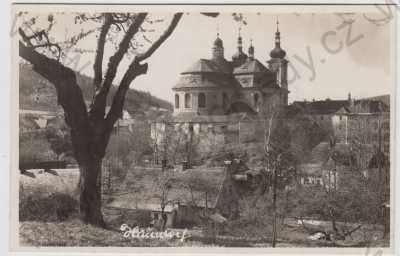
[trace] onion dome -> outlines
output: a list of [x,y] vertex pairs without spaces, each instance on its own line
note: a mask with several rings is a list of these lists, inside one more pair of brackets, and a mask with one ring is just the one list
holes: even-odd
[[217,37],[214,42],[214,46],[217,47],[223,47],[223,41],[219,38],[219,34],[217,34]]
[[224,60],[224,51],[223,42],[219,37],[219,33],[217,33],[217,37],[214,42],[214,44],[212,48],[212,59],[213,59],[220,62]]
[[278,26],[279,22],[277,22],[277,30],[275,34],[275,47],[270,53],[270,57],[273,58],[284,58],[286,56],[286,52],[280,47],[280,34]]

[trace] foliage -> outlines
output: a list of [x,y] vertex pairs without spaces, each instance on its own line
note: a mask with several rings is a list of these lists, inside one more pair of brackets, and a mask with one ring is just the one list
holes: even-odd
[[51,146],[45,137],[43,133],[28,133],[26,134],[20,134],[19,145],[19,160],[20,164],[24,164],[29,163],[40,161],[48,161],[56,158],[56,154],[52,151]]
[[65,157],[71,157],[73,156],[71,140],[70,136],[70,132],[68,128],[63,121],[57,118],[56,122],[53,123],[47,126],[45,132],[48,143],[49,142],[50,146],[53,151],[58,157],[59,159],[62,154]]
[[48,197],[43,197],[37,190],[33,193],[27,194],[21,193],[19,204],[19,221],[44,221],[48,222],[57,221],[64,221],[69,218],[77,216],[78,212],[78,202],[69,195],[57,193],[58,194],[53,194]]

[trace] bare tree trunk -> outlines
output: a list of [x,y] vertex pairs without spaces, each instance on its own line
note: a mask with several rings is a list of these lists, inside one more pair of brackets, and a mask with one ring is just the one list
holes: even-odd
[[104,127],[97,126],[93,131],[90,123],[85,103],[74,72],[56,61],[34,51],[34,49],[27,47],[20,43],[19,46],[19,55],[32,64],[34,70],[52,83],[56,87],[58,103],[63,107],[66,124],[71,128],[71,137],[74,153],[80,169],[80,179],[79,183],[80,193],[80,217],[83,222],[92,224],[98,226],[104,227],[104,223],[101,211],[101,192],[98,178],[101,171],[101,162],[109,136],[104,136]]
[[87,223],[93,224],[98,226],[105,227],[105,225],[101,211],[101,186],[99,181],[101,170],[101,160],[94,160],[80,166],[80,179],[79,183],[80,191],[80,216],[81,220]]

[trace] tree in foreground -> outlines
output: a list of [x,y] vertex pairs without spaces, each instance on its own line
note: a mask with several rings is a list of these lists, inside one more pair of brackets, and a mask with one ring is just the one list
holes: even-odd
[[[137,77],[147,73],[148,66],[145,61],[161,46],[174,30],[182,17],[182,13],[175,13],[168,23],[153,17],[147,13],[107,13],[87,14],[77,13],[72,15],[76,23],[81,24],[82,31],[62,41],[57,41],[54,26],[64,22],[66,14],[49,14],[46,21],[38,21],[45,16],[37,16],[27,13],[19,13],[22,22],[18,30],[20,38],[19,43],[19,56],[31,64],[34,70],[54,85],[57,93],[58,103],[62,106],[66,123],[70,129],[72,145],[75,157],[79,165],[80,173],[79,187],[80,191],[80,217],[83,222],[99,226],[105,226],[101,210],[101,186],[100,179],[102,160],[105,155],[107,145],[115,123],[122,115],[125,96],[133,80]],[[72,49],[84,51],[78,47],[80,41],[86,40],[89,36],[96,36],[97,46],[94,54],[93,70],[94,74],[93,85],[94,94],[91,103],[87,106],[76,78],[74,70],[63,64],[62,60]],[[117,89],[112,99],[110,110],[106,113],[107,98],[109,97],[110,88],[115,84],[118,69],[124,67],[123,59],[129,63],[117,84]],[[159,37],[151,41],[146,36],[154,30],[148,27],[155,23],[161,23],[168,24],[156,29],[163,32],[158,33]],[[102,61],[111,48],[110,44],[116,46],[115,51],[109,58],[107,64]],[[139,37],[147,41],[147,46],[140,43]],[[57,20],[58,15],[63,16],[62,19]]]

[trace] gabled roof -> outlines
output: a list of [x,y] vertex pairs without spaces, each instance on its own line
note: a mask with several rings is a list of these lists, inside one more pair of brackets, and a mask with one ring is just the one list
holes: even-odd
[[296,104],[302,107],[307,113],[320,115],[331,114],[337,113],[338,111],[343,110],[347,112],[350,112],[348,108],[350,104],[348,100],[324,100],[324,101],[302,102],[295,102],[292,104]]
[[260,62],[256,59],[251,59],[253,60],[248,59],[247,61],[240,66],[235,68],[234,69],[233,73],[234,75],[241,74],[263,73],[273,73]]
[[187,205],[193,204],[199,207],[205,207],[206,202],[205,197],[205,192],[207,192],[207,205],[211,208],[215,208],[226,176],[225,168],[199,168],[182,171],[168,170],[162,171],[161,168],[153,168],[137,167],[129,171],[123,183],[120,187],[120,191],[114,193],[114,200],[107,206],[112,207],[128,209],[137,209],[159,211],[161,206],[162,185],[167,184],[168,189],[165,189],[166,195],[166,201],[169,201],[165,210],[170,212],[176,204]]

